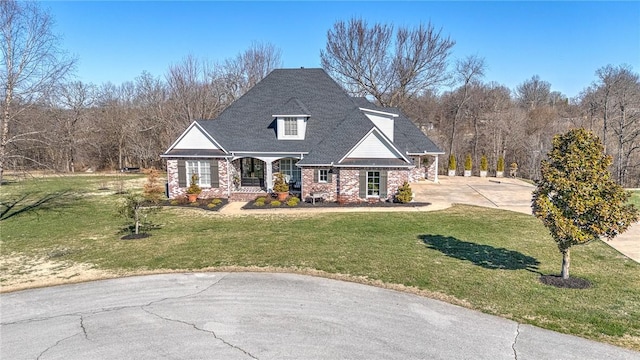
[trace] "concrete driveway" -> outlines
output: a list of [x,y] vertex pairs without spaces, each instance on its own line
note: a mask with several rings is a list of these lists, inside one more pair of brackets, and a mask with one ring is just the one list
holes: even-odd
[[171,274],[124,278],[30,290],[0,295],[2,307],[0,355],[3,359],[350,359],[640,359],[640,353],[600,343],[536,328],[419,296],[347,282],[290,274],[240,273],[200,273],[196,274]]
[[[534,186],[518,179],[506,178],[452,177],[442,176],[439,183],[427,182],[421,182],[410,185],[416,194],[416,200],[429,202],[433,203],[432,209],[443,209],[456,203],[480,206],[515,211],[531,215],[531,203]],[[640,223],[635,223],[624,233],[610,241],[604,241],[609,245],[636,262],[640,262]]]

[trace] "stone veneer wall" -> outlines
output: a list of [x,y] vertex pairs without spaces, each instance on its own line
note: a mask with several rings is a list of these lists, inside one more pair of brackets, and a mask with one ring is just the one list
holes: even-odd
[[[366,199],[359,198],[359,190],[360,186],[359,181],[359,173],[361,169],[339,169],[338,172],[337,190],[341,201],[350,202],[356,202],[365,201]],[[406,181],[411,182],[411,170],[403,169],[387,169],[387,198],[381,198],[381,200],[393,200],[399,187]]]
[[[361,169],[333,168],[332,183],[314,183],[314,173],[318,168],[302,168],[303,187],[301,196],[303,200],[308,198],[311,192],[326,192],[331,195],[325,200],[332,201],[357,202],[366,201],[366,199],[359,198],[359,173]],[[387,169],[387,197],[380,200],[393,200],[399,187],[406,181],[410,183],[415,182],[424,178],[425,168],[421,168],[405,169],[406,168]]]
[[411,176],[414,169],[390,169],[387,173],[387,199],[392,200],[397,193],[398,188],[404,184],[404,182],[416,182],[411,180]]
[[428,168],[426,178],[431,180],[435,180],[436,174],[438,170],[436,167],[436,163],[437,162],[433,161],[432,162]]
[[342,168],[340,169],[334,169],[334,175],[336,183],[338,196],[339,196],[339,201],[352,202],[359,202],[359,169],[348,169]]
[[[225,159],[210,159],[210,161],[217,161],[218,165],[219,187],[215,188],[203,188],[203,191],[198,198],[212,198],[219,197],[228,198],[228,175],[227,163]],[[168,178],[169,198],[171,199],[186,196],[186,187],[179,187],[178,172],[178,159],[167,159],[167,172]]]
[[[424,164],[419,164],[422,165],[419,167],[415,167],[409,170],[408,182],[410,183],[419,181],[425,179],[425,167],[421,166]],[[411,159],[415,165],[418,161],[417,159],[418,157],[416,156],[412,156]]]
[[336,192],[337,194],[337,183],[338,177],[335,169],[333,170],[332,177],[332,181],[328,183],[318,183],[314,182],[314,172],[321,168],[301,168],[302,184],[302,190],[301,199],[304,200],[308,198],[312,192],[324,192],[328,193],[328,197],[325,198],[325,200],[330,201],[337,201]]

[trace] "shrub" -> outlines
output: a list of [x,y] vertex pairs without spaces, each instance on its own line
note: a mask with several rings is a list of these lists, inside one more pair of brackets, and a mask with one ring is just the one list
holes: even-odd
[[408,182],[407,183],[406,180],[402,186],[398,188],[398,192],[396,196],[396,200],[401,203],[407,203],[411,202],[412,198],[412,190]]
[[276,173],[275,176],[276,177],[273,188],[273,191],[279,193],[287,192],[289,191],[289,187],[287,183],[285,182],[285,178],[283,173]]
[[171,200],[170,202],[170,206],[171,205],[175,206],[180,204],[181,203],[177,200]]
[[481,158],[480,163],[480,170],[483,171],[487,171],[488,169],[488,163],[487,159],[485,155],[484,154]]
[[215,207],[216,206],[222,203],[222,200],[218,198],[216,198],[211,201],[210,206],[212,203]]
[[186,193],[189,194],[199,194],[203,191],[202,190],[197,184],[199,179],[198,175],[194,172],[191,177],[191,183],[189,187],[187,188]]
[[504,158],[501,155],[498,159],[497,164],[497,171],[500,172],[504,172],[505,166]]
[[210,209],[212,209],[216,207],[218,205],[212,202],[210,203],[206,206]]
[[277,200],[272,201],[270,204],[272,205],[270,206],[277,207],[281,205],[281,202]]
[[263,198],[258,198],[254,203],[255,206],[259,206],[260,207],[265,205],[265,199]]
[[472,170],[472,159],[470,154],[467,154],[466,158],[465,159],[464,168],[467,172],[468,171]]
[[145,199],[146,199],[154,204],[158,204],[165,195],[165,190],[159,176],[159,171],[155,169],[150,169],[145,171],[147,176],[147,180],[143,188],[143,192]]
[[455,170],[457,166],[457,164],[455,156],[452,153],[449,158],[449,162],[448,167],[449,170]]
[[292,197],[290,198],[289,198],[286,204],[291,207],[293,207],[297,206],[300,201],[300,199],[296,197]]

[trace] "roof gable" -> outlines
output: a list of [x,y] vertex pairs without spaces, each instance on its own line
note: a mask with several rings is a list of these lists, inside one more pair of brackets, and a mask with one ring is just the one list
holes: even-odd
[[224,149],[211,135],[196,122],[193,122],[181,135],[169,148],[164,154],[168,154],[174,150],[219,150],[226,153]]
[[273,116],[276,117],[287,117],[291,116],[296,117],[310,117],[310,112],[306,107],[299,99],[294,97],[290,99],[280,108],[276,112]]
[[409,162],[403,155],[383,133],[376,127],[374,127],[363,137],[358,142],[339,162],[341,163],[345,160],[350,159],[400,159]]

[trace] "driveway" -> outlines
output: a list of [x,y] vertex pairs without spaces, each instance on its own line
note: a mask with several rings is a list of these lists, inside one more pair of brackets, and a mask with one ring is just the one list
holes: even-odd
[[155,275],[115,279],[2,294],[0,358],[7,359],[361,359],[640,359],[640,353],[608,345],[529,326],[419,296],[347,282],[289,274],[244,273],[200,273]]
[[[412,188],[416,194],[416,200],[429,202],[433,203],[433,209],[440,209],[448,207],[455,203],[473,205],[515,211],[531,215],[531,202],[534,186],[518,179],[505,178],[454,177],[440,176],[440,183],[422,182],[411,184]],[[604,241],[609,245],[636,262],[640,262],[640,223],[635,223],[624,233],[610,241]]]

